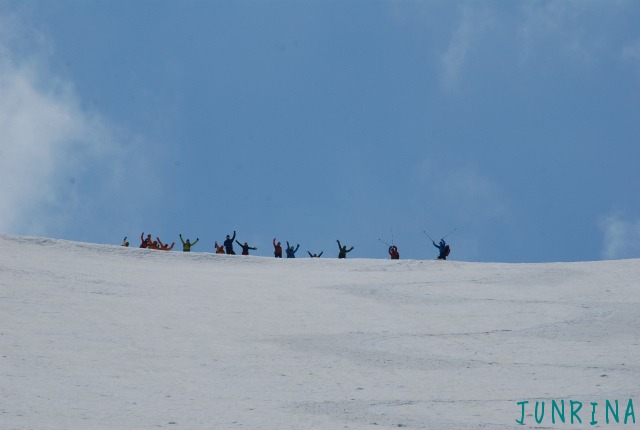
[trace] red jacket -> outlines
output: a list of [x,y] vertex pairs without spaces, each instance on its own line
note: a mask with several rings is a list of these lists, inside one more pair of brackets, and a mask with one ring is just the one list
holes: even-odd
[[277,257],[282,257],[282,248],[279,242],[277,244],[275,237],[273,240],[274,251],[274,255]]
[[149,244],[152,243],[151,239],[151,235],[148,235],[146,239],[144,237],[144,231],[141,235],[141,242],[140,248],[148,248]]

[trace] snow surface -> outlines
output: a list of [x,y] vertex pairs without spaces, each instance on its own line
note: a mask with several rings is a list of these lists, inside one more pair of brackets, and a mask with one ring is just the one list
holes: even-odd
[[0,429],[385,429],[401,427],[435,429],[570,428],[631,428],[635,426],[607,424],[598,410],[598,426],[590,426],[591,413],[583,412],[581,425],[536,423],[529,408],[524,425],[518,425],[521,401],[575,400],[588,403],[620,400],[622,410],[629,399],[635,400],[640,428],[639,366],[640,260],[545,264],[504,264],[437,261],[310,258],[283,259],[156,251],[46,239],[0,235]]

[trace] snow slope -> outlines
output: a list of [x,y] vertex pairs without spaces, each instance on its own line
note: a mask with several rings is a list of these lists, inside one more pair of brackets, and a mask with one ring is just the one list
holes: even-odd
[[[585,412],[590,402],[620,401],[622,410],[630,398],[637,403],[640,428],[640,397],[634,397],[640,387],[639,300],[640,260],[550,264],[501,264],[403,260],[282,259],[155,251],[36,238],[0,235],[0,429],[381,429],[398,427],[436,429],[566,428],[632,428],[606,422],[600,408],[597,412],[598,426],[590,426],[591,412]],[[551,399],[583,402],[582,424],[552,424],[548,415],[537,425],[529,407],[524,425],[518,425],[521,401],[546,401],[548,409]]]

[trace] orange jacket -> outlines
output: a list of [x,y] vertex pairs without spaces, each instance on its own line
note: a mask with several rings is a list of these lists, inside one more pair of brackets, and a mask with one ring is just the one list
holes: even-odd
[[157,241],[159,245],[159,248],[157,248],[164,251],[168,251],[174,248],[175,242],[170,245],[172,246],[168,246],[168,244],[163,244],[159,238],[160,237],[157,237]]
[[217,241],[215,242],[216,254],[225,254],[224,246],[218,246]]

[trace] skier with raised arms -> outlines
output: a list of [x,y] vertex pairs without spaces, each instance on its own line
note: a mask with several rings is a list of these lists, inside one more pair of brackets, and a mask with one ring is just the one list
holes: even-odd
[[247,242],[243,242],[245,243],[243,244],[238,241],[235,242],[242,248],[242,255],[248,256],[249,254],[249,250],[257,250],[257,248],[255,247],[250,247]]
[[293,246],[290,246],[289,242],[287,240],[287,246],[286,250],[287,258],[295,258],[295,254],[298,250],[300,246],[298,243],[296,249],[295,247],[295,250]]
[[277,242],[276,244],[276,238],[274,238],[273,241],[274,250],[274,254],[275,258],[282,258],[282,251],[281,242]]
[[450,248],[442,238],[439,243],[440,244],[437,244],[432,240],[433,245],[439,250],[439,255],[438,255],[437,259],[442,260],[446,260],[446,259],[450,252]]
[[346,254],[349,252],[350,252],[354,249],[353,245],[350,249],[347,250],[347,246],[346,245],[344,246],[341,245],[339,240],[337,240],[337,243],[339,247],[339,253],[338,257],[339,259],[343,259],[346,258]]
[[183,252],[190,252],[192,246],[193,247],[199,240],[199,238],[197,238],[195,242],[191,243],[189,239],[186,240],[186,243],[183,239],[182,235],[180,234],[179,233],[179,237],[183,245]]
[[231,255],[235,255],[235,253],[233,249],[233,243],[236,237],[236,231],[234,230],[233,234],[233,238],[228,235],[226,236],[226,240],[224,241],[224,245],[226,253],[226,254]]

